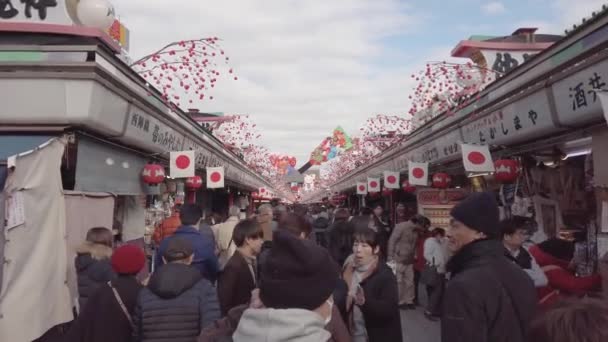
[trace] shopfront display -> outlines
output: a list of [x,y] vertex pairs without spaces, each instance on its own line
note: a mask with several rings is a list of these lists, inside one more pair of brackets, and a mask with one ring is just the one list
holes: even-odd
[[425,189],[417,191],[417,197],[418,213],[428,218],[431,222],[431,227],[437,227],[447,229],[449,228],[451,220],[450,211],[457,203],[466,197],[467,193],[465,190],[459,189],[447,189],[443,190],[431,189]]

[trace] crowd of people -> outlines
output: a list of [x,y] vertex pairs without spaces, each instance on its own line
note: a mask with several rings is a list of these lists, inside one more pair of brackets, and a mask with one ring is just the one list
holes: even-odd
[[75,259],[78,275],[79,302],[77,318],[68,330],[67,341],[204,341],[403,342],[402,310],[415,310],[423,304],[426,318],[441,322],[442,342],[515,342],[608,341],[608,307],[605,301],[592,298],[602,282],[599,276],[579,277],[572,272],[573,244],[553,238],[535,246],[529,243],[530,221],[518,217],[500,221],[496,198],[490,193],[474,193],[452,209],[450,230],[432,227],[429,219],[421,215],[406,217],[402,204],[396,206],[395,220],[391,220],[380,205],[365,208],[355,215],[349,208],[298,205],[292,206],[263,204],[248,218],[236,207],[229,208],[227,220],[202,219],[202,208],[193,204],[183,205],[157,229],[153,239],[157,245],[151,275],[141,283],[136,276],[145,266],[146,257],[139,247],[127,244],[112,250],[112,232],[102,227],[91,228]]

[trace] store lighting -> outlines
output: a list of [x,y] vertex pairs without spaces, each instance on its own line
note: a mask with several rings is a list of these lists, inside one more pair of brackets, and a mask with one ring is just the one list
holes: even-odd
[[494,172],[477,173],[473,172],[467,175],[469,179],[470,178],[484,176],[489,176],[494,174]]
[[580,156],[587,155],[592,153],[592,149],[588,148],[586,149],[580,150],[571,152],[562,157],[562,160],[567,160],[568,158]]

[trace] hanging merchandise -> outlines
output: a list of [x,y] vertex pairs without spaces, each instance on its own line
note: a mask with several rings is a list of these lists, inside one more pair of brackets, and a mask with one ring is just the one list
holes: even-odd
[[157,164],[149,163],[144,166],[142,173],[142,179],[144,183],[150,186],[156,186],[164,181],[165,177],[165,171],[163,166]]
[[186,182],[185,184],[187,189],[191,191],[195,191],[202,187],[203,182],[201,176],[195,175],[195,176],[187,178]]
[[224,167],[208,167],[207,169],[206,167],[207,181],[207,188],[210,189],[220,188],[224,188]]
[[172,178],[184,178],[193,177],[195,174],[195,152],[190,150],[191,151],[170,152],[170,174]]
[[424,163],[408,162],[409,181],[412,185],[427,186],[428,184],[428,163]]
[[495,172],[495,179],[499,182],[504,183],[511,183],[515,182],[518,178],[520,174],[520,165],[518,161],[513,159],[499,159],[494,162]]
[[178,182],[177,185],[176,189],[175,202],[176,206],[178,203],[179,205],[184,204],[185,196],[184,183],[182,182]]
[[441,189],[445,189],[449,187],[451,182],[451,177],[446,173],[437,173],[433,175],[432,180],[432,186],[435,188]]
[[398,172],[390,171],[384,171],[384,186],[389,189],[398,189],[399,187],[399,174]]
[[494,172],[495,170],[491,155],[489,149],[488,145],[479,145],[461,144],[461,148],[463,160],[464,167],[466,171],[474,173],[483,173]]
[[381,189],[380,186],[380,179],[378,178],[368,177],[367,182],[368,180],[368,188],[367,190],[371,193],[379,193]]
[[368,191],[367,184],[368,186],[367,182],[357,182],[357,195],[367,195]]
[[408,180],[404,180],[401,185],[402,186],[402,190],[407,193],[412,193],[416,191],[416,187],[411,185],[409,181]]

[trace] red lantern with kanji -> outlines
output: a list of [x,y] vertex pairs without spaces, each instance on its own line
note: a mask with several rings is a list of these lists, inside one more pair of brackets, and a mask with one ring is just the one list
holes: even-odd
[[144,183],[151,186],[155,186],[163,182],[165,178],[165,168],[161,165],[149,163],[144,166],[142,173],[142,179]]
[[405,180],[402,183],[402,189],[403,191],[408,193],[412,193],[416,191],[416,187],[411,185],[409,181]]
[[495,171],[495,178],[498,182],[505,183],[511,183],[515,182],[518,178],[520,174],[520,165],[517,160],[509,159],[502,159],[494,161]]
[[203,183],[202,177],[197,175],[195,175],[195,176],[187,178],[186,183],[186,188],[189,190],[194,191],[202,187]]
[[437,173],[433,175],[432,180],[432,184],[434,188],[443,189],[445,189],[449,187],[451,182],[451,177],[446,173]]

